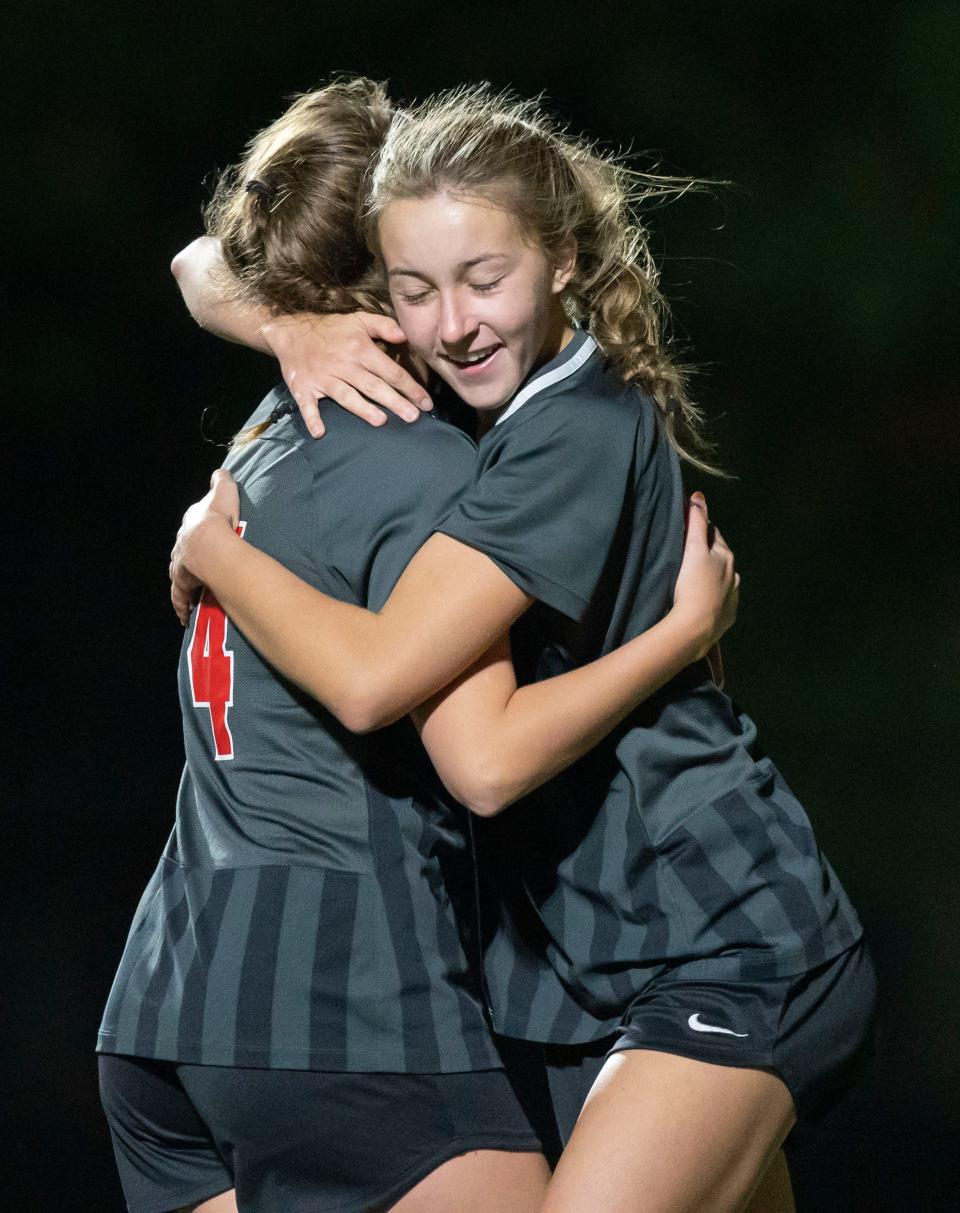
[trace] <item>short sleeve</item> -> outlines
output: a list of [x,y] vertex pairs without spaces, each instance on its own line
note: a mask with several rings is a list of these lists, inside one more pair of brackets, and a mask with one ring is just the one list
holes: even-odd
[[324,537],[328,563],[339,570],[352,587],[358,604],[380,611],[410,560],[452,509],[475,474],[477,449],[467,437],[446,424],[426,415],[412,425],[391,418],[376,432],[346,413],[325,414],[331,444],[339,439],[336,484],[324,481],[316,498],[317,533]]
[[480,474],[437,530],[488,555],[523,591],[577,621],[582,618],[622,533],[621,523],[632,504],[633,469],[641,422],[640,410],[613,406],[601,400],[594,409],[589,399],[556,399],[545,403],[531,415],[513,418],[481,453]]

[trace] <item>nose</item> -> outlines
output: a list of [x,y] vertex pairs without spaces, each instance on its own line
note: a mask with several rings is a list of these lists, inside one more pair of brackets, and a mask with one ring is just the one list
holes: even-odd
[[477,322],[473,317],[469,302],[459,290],[453,290],[441,295],[440,335],[442,342],[448,346],[464,346],[477,330]]

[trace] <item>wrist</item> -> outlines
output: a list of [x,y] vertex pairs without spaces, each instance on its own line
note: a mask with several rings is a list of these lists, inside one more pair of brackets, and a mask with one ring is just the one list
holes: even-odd
[[275,314],[264,309],[264,318],[260,326],[261,339],[266,347],[278,360],[282,361],[285,355],[297,340],[303,341],[305,335],[316,333],[316,323],[317,317],[310,313],[287,313]]
[[280,353],[284,332],[284,326],[280,322],[280,318],[271,315],[259,326],[259,332],[266,350],[276,358],[280,359]]
[[712,646],[715,640],[713,621],[704,611],[693,609],[681,603],[675,603],[663,621],[669,628],[675,640],[686,659],[686,665],[703,658]]
[[210,513],[198,522],[183,536],[181,548],[181,560],[187,570],[205,584],[209,584],[213,578],[217,560],[225,548],[236,535],[228,519],[222,514]]

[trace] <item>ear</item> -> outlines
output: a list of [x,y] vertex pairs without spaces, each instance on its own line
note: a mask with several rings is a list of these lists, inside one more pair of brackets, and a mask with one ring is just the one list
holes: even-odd
[[578,248],[576,239],[571,235],[559,246],[553,256],[553,272],[551,286],[552,293],[559,294],[563,291],[573,274],[576,268]]

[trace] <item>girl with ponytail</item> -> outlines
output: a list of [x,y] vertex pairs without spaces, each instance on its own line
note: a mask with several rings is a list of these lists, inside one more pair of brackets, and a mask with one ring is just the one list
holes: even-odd
[[[319,594],[234,535],[236,504],[226,477],[187,515],[174,552],[174,603],[184,618],[192,585],[204,582],[262,654],[354,729],[376,728],[411,710],[446,786],[480,817],[492,817],[537,785],[516,777],[524,756],[476,724],[470,694],[504,672],[481,656],[508,629],[522,690],[567,685],[643,640],[669,649],[675,594],[683,588],[684,499],[679,459],[709,469],[698,415],[664,337],[664,307],[635,202],[691,184],[638,178],[562,131],[532,104],[462,88],[395,116],[368,177],[363,226],[412,354],[476,413],[479,441],[474,481],[410,563],[380,611],[366,611]],[[580,1115],[547,1193],[545,1211],[791,1208],[779,1147],[797,1118],[818,1115],[848,1080],[869,1036],[874,981],[856,913],[815,841],[807,816],[776,768],[756,747],[756,727],[716,686],[700,650],[631,710],[608,714],[594,731],[595,749],[507,813],[477,830],[478,872],[491,886],[479,919],[489,1014],[497,1032],[546,1045],[557,1107]],[[688,530],[706,523],[704,500],[695,496]],[[571,712],[591,711],[596,702],[587,691]],[[729,559],[718,535],[711,555]]]

